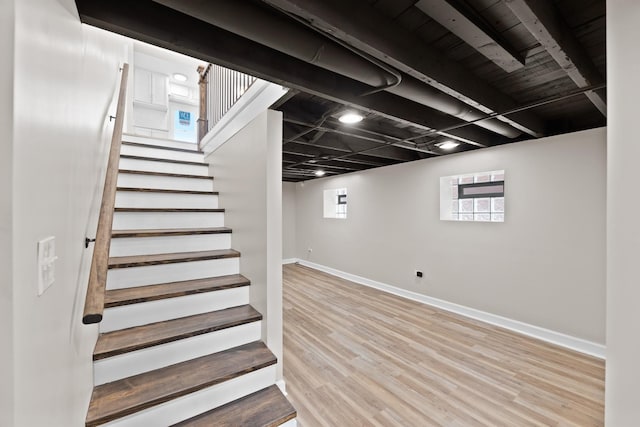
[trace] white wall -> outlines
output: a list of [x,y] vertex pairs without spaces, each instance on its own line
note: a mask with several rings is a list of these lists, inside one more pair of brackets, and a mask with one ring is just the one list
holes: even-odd
[[282,378],[282,190],[281,182],[282,130],[282,112],[265,111],[243,128],[207,157],[214,180],[215,191],[219,191],[219,206],[226,209],[225,224],[233,230],[232,247],[241,252],[240,265],[241,273],[251,280],[251,303],[264,317],[262,338],[278,358],[278,379]]
[[[85,235],[94,236],[102,184],[100,180],[113,127],[108,118],[115,110],[115,95],[120,80],[119,65],[127,56],[127,43],[123,38],[81,25],[73,0],[21,0],[16,3],[13,165],[13,284],[15,413],[14,426],[83,426],[92,386],[92,368],[91,355],[97,334],[97,327],[81,325],[81,316],[86,288],[91,251],[84,248]],[[36,243],[47,236],[56,236],[56,282],[41,296],[37,297]]]
[[[126,131],[146,136],[183,140],[187,142],[197,143],[197,121],[199,114],[199,76],[197,69],[199,65],[207,66],[202,61],[164,49],[144,43],[135,41],[134,46],[134,51],[132,69],[132,93],[141,88],[135,88],[135,73],[139,70],[151,71],[163,75],[165,80],[167,91],[163,100],[167,110],[162,111],[139,102],[132,104],[132,125]],[[188,140],[177,134],[173,126],[174,114],[177,110],[187,111],[191,113],[191,118],[196,130],[192,138]],[[171,90],[171,85],[177,85],[188,88],[190,94],[186,97],[175,96]],[[187,75],[187,82],[176,81],[172,76],[176,73]]]
[[283,244],[282,259],[285,260],[292,259],[297,257],[296,252],[296,184],[291,182],[282,182],[282,200]]
[[640,85],[637,80],[640,73],[640,52],[636,44],[640,36],[640,3],[635,0],[607,1],[607,53],[608,115],[607,240],[607,358],[605,416],[606,425],[612,427],[628,427],[637,426],[640,419],[640,394],[638,390],[640,382],[640,340],[637,335],[640,322],[640,283],[638,272],[638,256],[640,252],[640,222],[637,215],[640,205],[637,188],[638,161],[640,154],[637,125],[637,101],[640,96]]
[[[605,129],[583,132],[452,155],[301,183],[297,186],[297,257],[309,261],[390,285],[601,344],[605,342]],[[506,219],[504,223],[465,223],[439,220],[439,177],[501,169],[506,171]],[[348,188],[348,219],[322,219],[323,189]],[[426,277],[418,280],[413,272],[421,269]]]
[[4,342],[0,347],[0,426],[13,426],[13,325],[12,252],[12,165],[13,149],[11,141],[13,140],[13,76],[14,34],[14,0],[0,0],[0,50],[4,58],[0,62],[0,242],[0,336]]

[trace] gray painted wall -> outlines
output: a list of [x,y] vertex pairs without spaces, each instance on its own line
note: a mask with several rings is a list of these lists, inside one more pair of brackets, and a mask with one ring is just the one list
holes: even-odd
[[[605,340],[605,168],[606,164],[605,128],[446,156],[296,184],[296,253],[299,258],[390,285],[602,344]],[[506,219],[504,223],[465,223],[439,220],[439,177],[501,169],[506,171]],[[348,188],[348,219],[323,219],[322,214],[323,189]],[[426,275],[420,280],[413,274],[418,268]]]
[[282,199],[283,205],[282,209],[283,225],[283,248],[282,259],[285,260],[296,258],[296,184],[289,182],[282,182]]
[[281,158],[282,154],[282,112],[264,111],[205,159],[210,163],[211,174],[215,176],[214,187],[219,193],[219,206],[226,209],[225,224],[233,230],[231,247],[241,252],[240,265],[241,273],[251,280],[251,303],[263,316],[263,339],[278,358],[278,377],[282,378],[282,214]]

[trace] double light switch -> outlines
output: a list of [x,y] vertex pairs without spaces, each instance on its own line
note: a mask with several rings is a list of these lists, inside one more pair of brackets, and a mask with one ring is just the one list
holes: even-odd
[[48,287],[54,283],[55,279],[55,262],[58,257],[55,254],[55,237],[52,236],[39,241],[37,246],[38,262],[38,296],[42,295]]

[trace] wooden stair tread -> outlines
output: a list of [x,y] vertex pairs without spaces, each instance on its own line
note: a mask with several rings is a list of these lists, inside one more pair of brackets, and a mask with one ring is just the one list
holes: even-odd
[[205,388],[226,381],[271,365],[276,364],[276,358],[263,342],[254,342],[245,345],[137,375],[97,386],[93,390],[85,425],[93,427]]
[[183,190],[163,189],[147,188],[129,187],[118,187],[115,189],[119,192],[137,192],[158,193],[181,194],[186,194],[209,195],[218,195],[218,192],[210,191]]
[[109,269],[134,267],[177,263],[217,259],[240,257],[240,252],[230,249],[223,249],[219,250],[214,250],[176,253],[160,254],[142,255],[115,257],[109,257]]
[[169,163],[188,165],[203,166],[207,167],[210,166],[206,163],[181,160],[166,159],[153,157],[129,155],[121,154],[120,157],[122,159],[140,160],[147,161],[151,161]]
[[124,230],[113,230],[111,238],[149,237],[170,236],[200,235],[207,234],[227,234],[232,232],[231,228],[223,227],[213,227],[209,228],[194,228],[172,229],[146,229]]
[[105,308],[115,307],[170,298],[229,289],[239,287],[249,286],[250,282],[247,278],[239,274],[229,275],[199,279],[136,287],[110,290],[107,290],[105,296]]
[[131,174],[140,175],[159,176],[181,178],[198,179],[213,180],[214,178],[210,176],[206,176],[186,174],[173,173],[165,172],[145,171],[125,169],[119,169],[119,174]]
[[147,213],[170,212],[183,212],[206,213],[224,213],[226,209],[222,208],[137,208],[121,207],[114,208],[114,212],[130,212]]
[[195,150],[187,148],[183,148],[164,146],[160,146],[152,144],[148,144],[136,142],[122,141],[122,145],[134,146],[146,148],[157,149],[162,149],[172,151],[192,153],[200,154],[204,154],[204,152],[199,150]]
[[174,425],[173,427],[231,427],[240,426],[263,427],[275,427],[295,418],[297,414],[295,409],[281,392],[277,386],[273,385],[232,402]]
[[134,351],[191,337],[262,320],[262,315],[249,305],[244,305],[236,307],[159,322],[144,325],[100,334],[93,355],[93,360],[99,360]]

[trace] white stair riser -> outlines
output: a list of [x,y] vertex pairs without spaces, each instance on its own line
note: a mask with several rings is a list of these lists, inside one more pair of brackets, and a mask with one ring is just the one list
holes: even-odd
[[189,165],[173,163],[134,159],[121,158],[119,161],[119,169],[128,170],[171,173],[193,175],[204,176],[208,176],[209,172],[209,168],[208,165]]
[[94,362],[94,385],[102,384],[196,358],[260,340],[261,336],[261,321],[251,323],[191,337],[112,357]]
[[197,150],[197,143],[192,143],[180,141],[162,139],[128,134],[124,134],[123,137],[123,142],[134,142],[139,143],[159,146],[164,147],[168,147],[186,149]]
[[116,238],[111,239],[110,254],[111,257],[138,255],[147,255],[161,253],[171,253],[201,251],[231,248],[231,233],[223,233],[221,234],[211,234],[176,236],[148,237]]
[[176,263],[124,268],[109,269],[107,277],[106,289],[117,289],[170,282],[196,279],[235,274],[239,274],[239,258],[228,258]]
[[100,332],[108,332],[182,317],[249,304],[249,286],[234,288],[160,300],[115,307],[105,309],[100,327]]
[[167,426],[188,419],[270,386],[274,383],[276,374],[275,364],[193,393],[147,409],[103,425],[111,427]]
[[117,186],[120,187],[147,188],[162,189],[200,191],[213,191],[213,181],[209,179],[188,178],[133,174],[121,173],[118,176]]
[[290,420],[285,423],[280,425],[279,427],[297,427],[297,420],[295,419],[291,419],[293,420]]
[[113,230],[120,230],[152,229],[175,228],[195,228],[218,227],[224,226],[224,212],[151,212],[147,213],[141,212],[115,212],[113,222]]
[[115,207],[143,208],[218,208],[218,195],[178,194],[163,193],[119,191],[116,194]]
[[165,159],[186,161],[199,162],[204,162],[204,154],[195,152],[191,153],[182,151],[177,151],[158,148],[134,146],[123,144],[121,147],[121,155],[129,155]]

